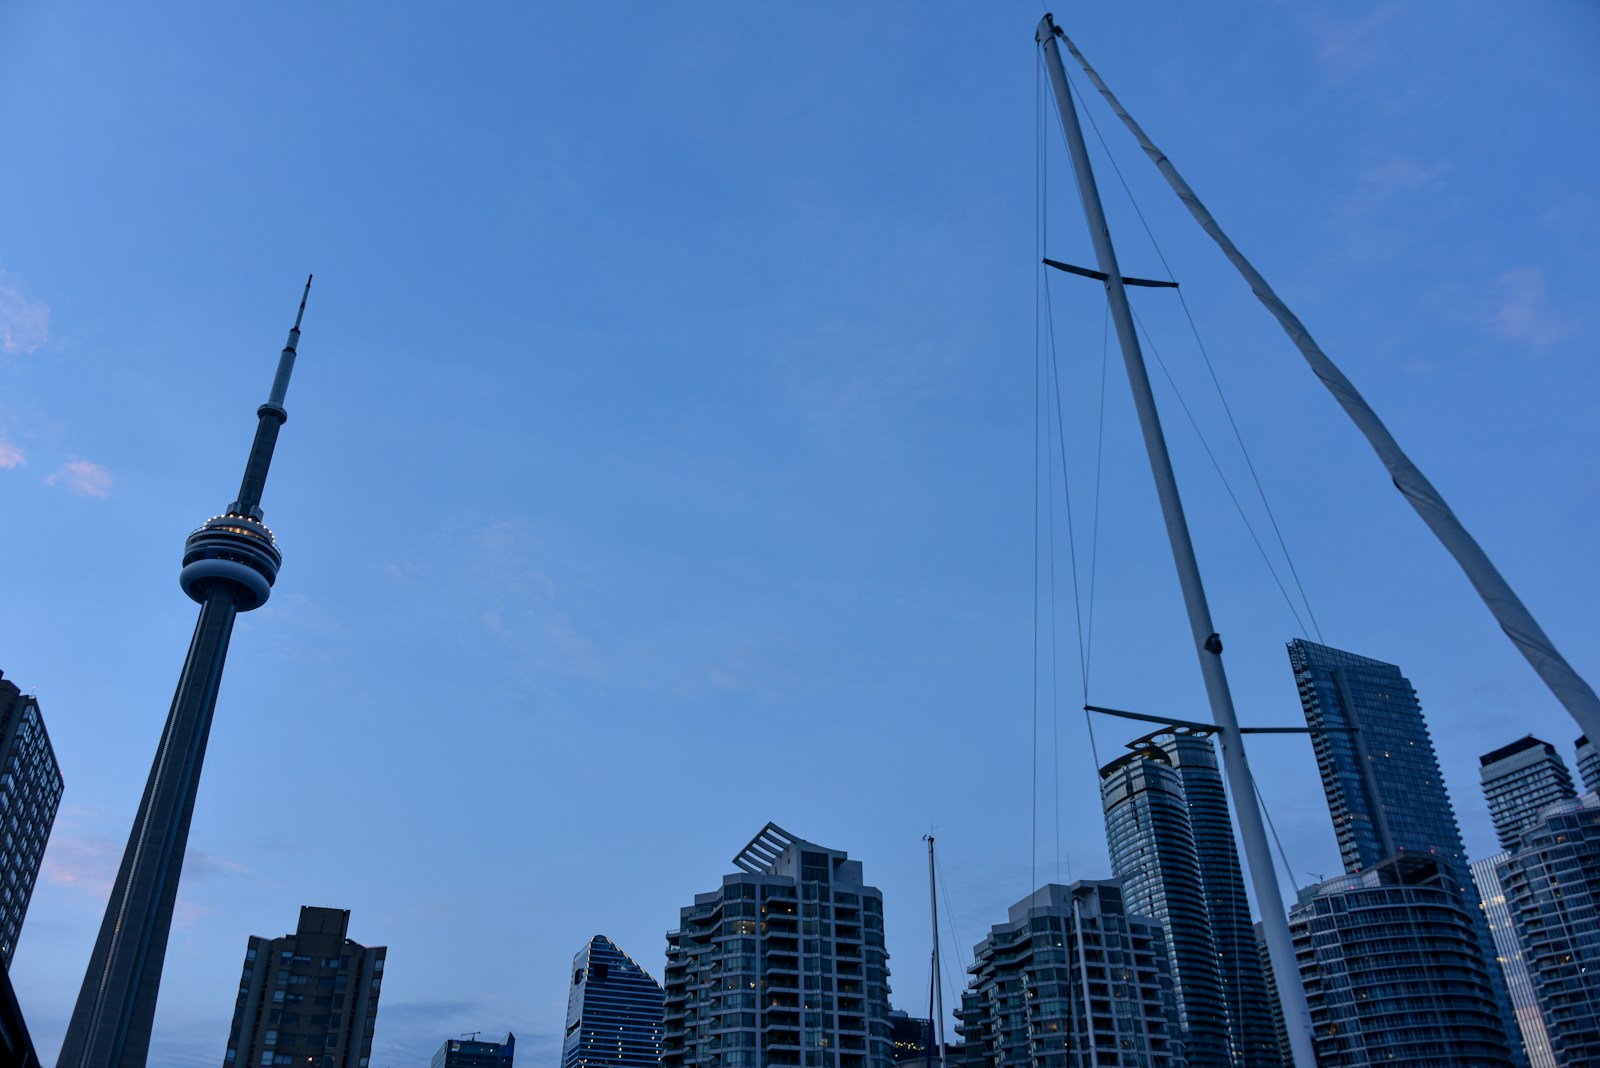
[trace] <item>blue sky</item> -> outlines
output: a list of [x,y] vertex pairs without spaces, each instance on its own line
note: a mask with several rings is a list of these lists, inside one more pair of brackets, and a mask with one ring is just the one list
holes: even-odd
[[[175,584],[182,536],[231,499],[304,274],[318,274],[265,511],[286,553],[273,601],[239,623],[208,754],[158,1015],[154,1063],[217,1064],[247,935],[290,931],[302,903],[351,908],[353,938],[391,947],[374,1065],[418,1064],[458,1031],[517,1032],[529,1064],[552,1064],[571,954],[602,932],[659,975],[666,929],[765,820],[857,856],[885,895],[897,1003],[926,1000],[925,832],[936,829],[960,955],[1039,878],[1106,874],[1060,503],[1055,503],[1059,675],[1043,674],[1036,846],[1032,794],[1037,5],[425,5],[210,8],[17,3],[0,12],[0,97],[6,118],[0,249],[0,671],[40,696],[68,787],[12,972],[42,1054],[54,1059],[195,616]],[[1068,31],[1409,448],[1582,673],[1600,678],[1594,538],[1600,519],[1596,284],[1600,13],[1590,4],[1281,3],[1062,10]],[[1402,664],[1419,690],[1473,855],[1492,850],[1475,757],[1530,730],[1569,750],[1577,730],[1522,663],[1320,385],[1099,104],[1092,112],[1187,296],[1329,643]],[[1200,718],[1204,701],[1125,384],[1113,360],[1106,412],[1090,697],[1094,703]],[[1292,725],[1299,712],[1282,644],[1300,633],[1158,370],[1167,427],[1244,720]],[[1080,559],[1087,580],[1103,314],[1093,283],[1050,279]],[[1251,757],[1301,883],[1339,863],[1304,743],[1262,738]],[[1179,309],[1153,291],[1137,306],[1235,484],[1248,479]],[[1052,126],[1046,248],[1080,264],[1092,259]],[[1103,175],[1107,206],[1128,274],[1160,275],[1160,264],[1113,175]],[[1102,721],[1094,740],[1104,756],[1133,733]]]

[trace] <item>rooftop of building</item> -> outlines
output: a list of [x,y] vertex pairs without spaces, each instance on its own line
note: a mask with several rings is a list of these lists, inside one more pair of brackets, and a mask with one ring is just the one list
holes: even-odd
[[1550,755],[1556,755],[1556,749],[1550,744],[1529,734],[1514,742],[1496,749],[1480,757],[1480,766],[1485,767],[1530,750],[1539,750]]

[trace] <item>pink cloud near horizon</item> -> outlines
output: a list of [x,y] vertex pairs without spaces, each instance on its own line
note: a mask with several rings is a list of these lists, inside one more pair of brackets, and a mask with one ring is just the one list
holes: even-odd
[[87,460],[71,460],[43,480],[48,485],[61,485],[82,496],[104,499],[108,497],[113,485],[113,479],[109,471],[100,465]]

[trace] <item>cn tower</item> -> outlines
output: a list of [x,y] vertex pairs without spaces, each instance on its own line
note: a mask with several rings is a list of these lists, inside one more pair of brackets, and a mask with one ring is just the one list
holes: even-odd
[[287,419],[284,401],[295,360],[301,322],[311,282],[309,277],[266,403],[257,408],[258,424],[237,499],[191,534],[186,541],[179,580],[182,590],[201,606],[197,624],[57,1064],[59,1068],[145,1068],[161,975],[203,760],[235,617],[266,602],[282,561],[272,533],[264,524],[260,501],[280,428]]

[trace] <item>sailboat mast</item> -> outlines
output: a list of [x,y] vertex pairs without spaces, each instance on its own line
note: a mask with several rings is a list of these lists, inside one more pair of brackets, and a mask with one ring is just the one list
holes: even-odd
[[931,979],[934,1009],[934,1026],[930,1028],[930,1040],[936,1040],[938,1047],[938,1063],[941,1068],[946,1068],[944,1008],[942,998],[941,967],[938,920],[937,915],[937,896],[935,871],[934,836],[930,834],[924,836],[928,846],[929,883],[930,891],[930,913],[932,925],[932,938]]
[[1259,908],[1295,1068],[1315,1068],[1316,1062],[1308,1009],[1295,958],[1286,915],[1221,656],[1222,644],[1212,621],[1196,557],[1123,282],[1056,39],[1060,31],[1047,13],[1039,24],[1035,38],[1042,47],[1100,271],[1105,275],[1105,286],[1159,498],[1213,717],[1218,728],[1227,782]]

